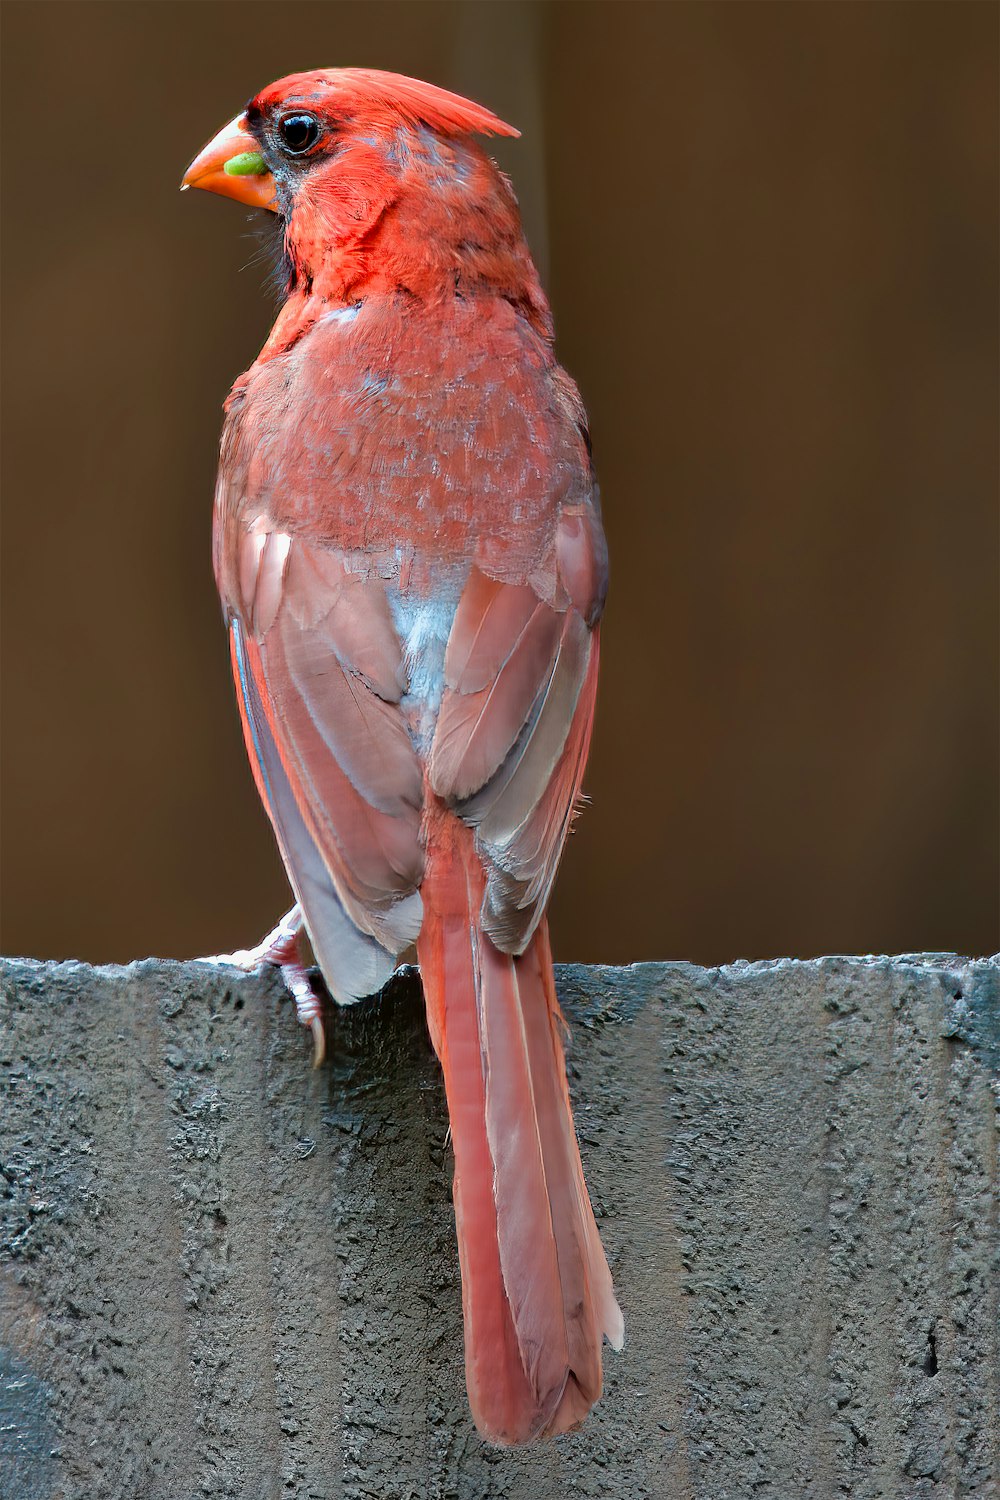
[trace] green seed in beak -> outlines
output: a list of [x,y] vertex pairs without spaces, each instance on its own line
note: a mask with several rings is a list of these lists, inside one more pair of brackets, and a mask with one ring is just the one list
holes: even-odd
[[226,161],[224,165],[224,172],[228,175],[236,176],[265,175],[268,169],[261,154],[256,152],[247,152],[235,156]]

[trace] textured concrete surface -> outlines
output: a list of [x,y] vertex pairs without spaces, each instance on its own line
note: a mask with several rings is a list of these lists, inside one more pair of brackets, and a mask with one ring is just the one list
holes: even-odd
[[460,1299],[443,1097],[412,975],[330,1025],[330,1065],[310,1072],[308,1044],[275,977],[155,961],[118,969],[8,961],[3,967],[0,1139],[4,1197],[0,1273],[0,1492],[6,1500],[180,1500],[200,1496],[303,1500],[595,1496],[684,1500],[992,1496],[999,1494],[996,1066],[1000,1057],[1000,967],[927,955],[893,960],[837,958],[702,970],[681,964],[559,971],[560,992],[572,1025],[571,1076],[585,1165],[627,1322],[625,1353],[607,1358],[607,1394],[583,1432],[525,1453],[491,1452],[472,1430],[464,1397]]

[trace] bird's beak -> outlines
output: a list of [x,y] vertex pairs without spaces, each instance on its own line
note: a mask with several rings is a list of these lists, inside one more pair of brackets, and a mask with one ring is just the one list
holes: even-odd
[[191,187],[207,190],[252,206],[277,211],[275,183],[260,153],[258,144],[247,128],[245,115],[241,114],[224,127],[192,161],[182,180],[181,191]]

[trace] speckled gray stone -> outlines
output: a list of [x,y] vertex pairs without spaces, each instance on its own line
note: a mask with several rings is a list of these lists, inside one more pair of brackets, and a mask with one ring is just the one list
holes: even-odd
[[397,978],[381,998],[330,1019],[330,1064],[318,1073],[276,976],[149,960],[123,969],[11,961],[2,965],[0,1157],[4,1180],[0,1284],[0,1492],[6,1500],[186,1500],[199,1496],[302,1500],[598,1496],[691,1500],[996,1496],[1000,1492],[996,1072],[1000,1049],[1000,966],[919,954],[899,959],[833,958],[699,969],[685,964],[559,970],[559,991],[572,1026],[570,1072],[587,1175],[627,1321],[626,1351],[608,1355],[606,1396],[581,1433],[523,1452],[490,1451],[471,1428],[464,1391],[460,1296],[443,1094],[413,974]]

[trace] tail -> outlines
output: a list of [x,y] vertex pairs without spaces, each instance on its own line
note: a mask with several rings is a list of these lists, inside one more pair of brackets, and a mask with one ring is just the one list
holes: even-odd
[[625,1333],[583,1175],[571,1112],[547,928],[544,918],[523,955],[515,958],[496,949],[479,927],[485,876],[469,830],[452,815],[441,813],[432,826],[424,885],[425,919],[417,944],[432,1039],[444,1072],[455,1158],[454,1199],[462,1276],[468,1396],[476,1426],[490,1443],[514,1444],[570,1430],[582,1421],[602,1392],[602,1335],[620,1349]]

